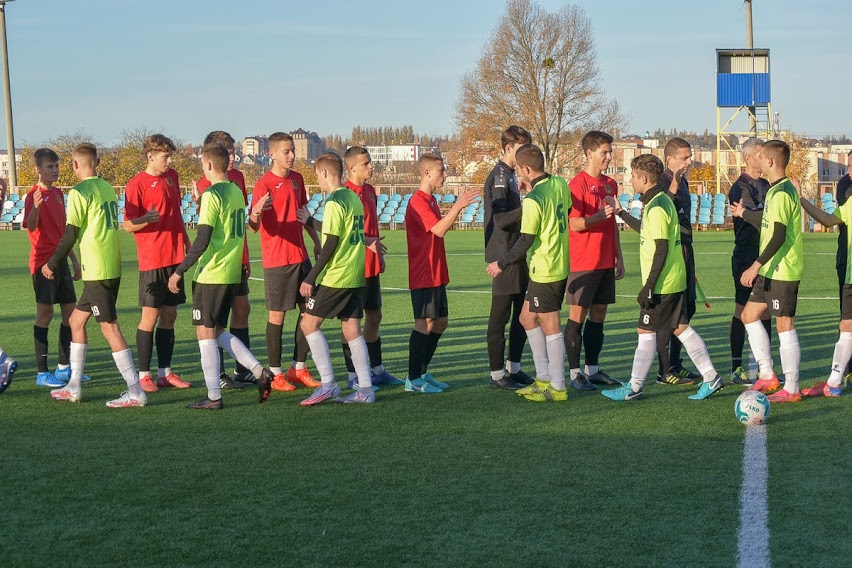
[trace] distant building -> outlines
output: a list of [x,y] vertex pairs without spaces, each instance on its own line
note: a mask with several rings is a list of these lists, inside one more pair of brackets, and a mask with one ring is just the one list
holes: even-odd
[[[9,156],[7,151],[0,151],[0,177],[8,180],[10,173],[9,160]],[[20,165],[21,159],[21,154],[16,152],[15,157],[16,164]]]
[[374,146],[365,146],[372,160],[375,164],[390,165],[396,162],[409,163],[415,163],[423,152],[419,144],[411,143],[413,144],[386,145]]
[[255,156],[268,153],[269,143],[268,137],[264,136],[252,136],[244,139],[241,145],[242,155],[246,156],[250,155]]
[[295,155],[297,160],[304,160],[308,162],[312,162],[325,152],[327,151],[324,143],[320,137],[314,132],[309,132],[300,128],[290,133],[294,140],[295,148]]

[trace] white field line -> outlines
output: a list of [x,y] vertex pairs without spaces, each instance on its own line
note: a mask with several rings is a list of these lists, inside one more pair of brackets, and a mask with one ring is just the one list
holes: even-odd
[[770,568],[769,532],[768,521],[768,464],[766,438],[766,425],[747,427],[744,444],[743,467],[743,480],[740,495],[740,512],[737,559],[737,568]]

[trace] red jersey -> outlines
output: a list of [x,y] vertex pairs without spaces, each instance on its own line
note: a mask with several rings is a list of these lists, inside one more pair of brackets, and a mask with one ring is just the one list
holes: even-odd
[[[238,169],[235,168],[227,170],[227,179],[239,187],[243,193],[246,206],[248,206],[248,196],[246,190],[244,175]],[[203,176],[195,183],[200,196],[212,184]],[[243,265],[249,264],[249,260],[247,239],[244,238]]]
[[444,239],[431,232],[431,228],[442,219],[441,214],[436,198],[418,189],[410,199],[405,216],[405,224],[409,265],[409,289],[431,288],[445,285],[449,283],[449,278]]
[[[360,199],[364,208],[364,235],[367,237],[379,237],[379,231],[377,211],[377,197],[376,192],[373,186],[369,184],[364,184],[364,186],[359,186],[348,180],[344,185],[355,193]],[[369,278],[377,276],[381,273],[379,255],[367,247],[365,254],[365,277]]]
[[188,241],[181,211],[181,196],[178,175],[175,170],[171,169],[161,176],[154,176],[143,171],[132,178],[125,187],[125,218],[131,220],[143,216],[153,208],[160,214],[159,222],[148,225],[133,233],[137,246],[139,271],[153,270],[178,264],[183,261]]
[[31,251],[29,261],[30,274],[35,274],[51,257],[55,251],[65,231],[66,221],[64,195],[60,189],[54,187],[48,190],[43,190],[36,184],[25,196],[24,217],[24,226],[34,206],[33,195],[35,191],[41,191],[43,198],[43,202],[40,208],[38,225],[34,231],[27,231],[31,246]]
[[[616,222],[614,216],[581,232],[569,231],[570,255],[570,271],[575,272],[614,268],[616,253]],[[598,178],[593,177],[584,171],[580,171],[569,183],[572,201],[572,208],[569,214],[569,218],[589,217],[599,212],[606,197],[616,197],[618,190],[616,181],[604,175]]]
[[252,204],[257,204],[264,195],[271,195],[272,207],[261,215],[259,221],[263,268],[272,268],[300,263],[309,258],[303,236],[303,227],[296,217],[297,210],[308,203],[306,191],[301,174],[292,170],[284,177],[279,177],[270,171],[264,174],[253,188]]

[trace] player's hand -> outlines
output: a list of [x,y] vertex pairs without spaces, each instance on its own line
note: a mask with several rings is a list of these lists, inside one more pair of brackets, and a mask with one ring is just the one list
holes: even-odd
[[248,278],[251,276],[251,263],[247,263],[242,265],[242,268],[245,274],[245,277]]
[[732,217],[742,218],[745,208],[741,202],[732,202],[730,208]]
[[486,272],[493,278],[498,276],[502,273],[502,269],[498,266],[498,262],[495,261],[488,264],[486,268]]
[[159,212],[153,207],[152,207],[145,216],[145,223],[152,224],[158,222],[160,218]]
[[34,208],[38,209],[44,203],[44,198],[42,192],[38,189],[33,192],[33,204]]
[[311,216],[311,215],[306,206],[303,206],[297,210],[296,215],[297,219],[301,224],[305,225]]
[[790,178],[790,181],[797,191],[798,196],[801,198],[802,196],[802,190],[800,180],[792,178]]
[[674,186],[679,185],[682,179],[687,172],[690,167],[690,162],[687,162],[682,165],[674,172],[673,179],[672,181]]
[[653,294],[653,287],[650,287],[646,284],[640,291],[637,297],[637,301],[642,309],[647,310],[653,308],[655,304]]
[[386,268],[386,264],[385,260],[384,255],[379,255],[379,261],[380,273],[384,273]]
[[615,214],[619,213],[622,209],[619,201],[612,196],[607,196],[604,198],[604,202],[610,205],[613,210],[614,215]]
[[79,281],[82,276],[81,267],[78,261],[74,261],[72,264],[72,281]]
[[613,214],[614,210],[613,206],[605,200],[604,201],[599,212],[601,216],[601,220],[605,220],[611,218]]
[[309,298],[313,296],[313,292],[314,286],[307,282],[302,282],[299,289],[300,295],[306,298]]
[[179,283],[182,278],[182,276],[174,272],[170,277],[168,281],[168,288],[172,293],[177,294],[180,292]]
[[201,194],[198,188],[197,183],[196,181],[193,181],[193,188],[191,192],[191,196],[193,201],[197,206],[200,199],[201,195]]
[[315,262],[319,257],[322,249],[322,245],[318,239],[314,244],[314,256]]
[[381,241],[386,237],[369,237],[365,236],[364,240],[366,247],[375,253],[381,255],[387,254],[387,248]]
[[746,270],[742,273],[740,281],[741,284],[746,287],[749,288],[753,287],[755,279],[758,275],[758,272],[761,265],[755,262]]
[[455,204],[457,209],[459,210],[463,209],[472,203],[481,195],[481,191],[477,189],[464,191],[460,194],[458,199]]
[[260,215],[269,210],[272,209],[273,205],[270,194],[268,193],[262,196],[254,205],[252,209],[252,214],[259,219]]
[[54,272],[49,268],[47,264],[44,264],[41,271],[44,277],[49,280],[53,280],[54,278]]
[[530,183],[526,180],[520,179],[518,180],[519,190],[521,192],[527,192],[531,191]]
[[615,279],[620,280],[624,278],[625,274],[625,268],[623,259],[620,255],[616,257],[615,272]]

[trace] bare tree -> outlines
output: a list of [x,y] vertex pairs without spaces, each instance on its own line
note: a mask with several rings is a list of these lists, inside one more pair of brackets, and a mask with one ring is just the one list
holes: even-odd
[[607,99],[601,87],[596,59],[595,42],[590,21],[581,8],[567,4],[552,14],[530,0],[509,0],[505,13],[484,49],[475,69],[463,76],[456,118],[462,144],[480,149],[483,143],[492,145],[497,150],[500,130],[511,124],[518,124],[528,129],[542,149],[549,169],[553,171],[565,166],[581,153],[576,149],[576,143],[584,131],[592,128],[612,131],[624,126],[625,120],[615,100]]

